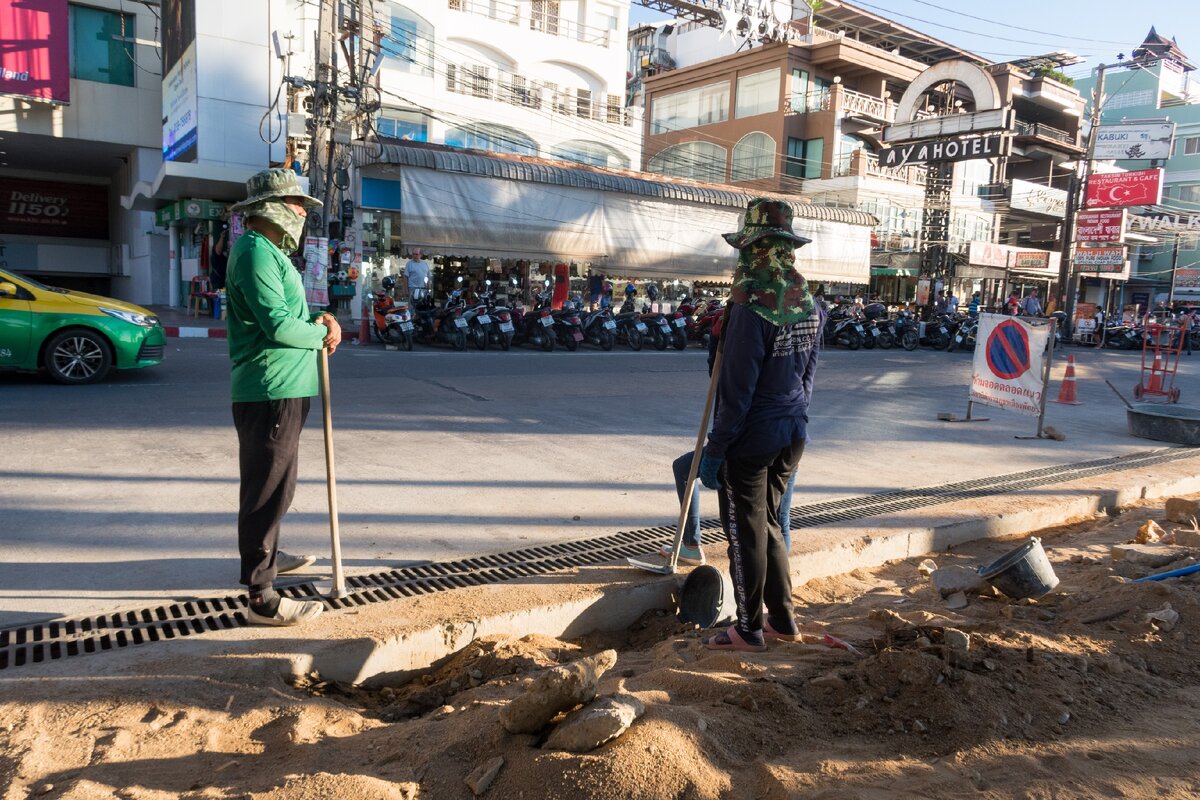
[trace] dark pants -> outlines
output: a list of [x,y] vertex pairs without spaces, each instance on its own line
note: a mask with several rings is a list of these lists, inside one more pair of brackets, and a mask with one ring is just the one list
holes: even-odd
[[310,399],[306,397],[270,401],[233,403],[232,410],[239,441],[239,462],[241,479],[238,524],[238,540],[241,559],[241,582],[255,592],[271,587],[276,574],[275,563],[281,521],[292,501],[297,478],[299,437],[309,411]]
[[737,608],[737,628],[740,634],[756,636],[763,630],[762,610],[764,602],[777,630],[792,631],[794,614],[787,552],[783,544],[778,513],[782,497],[803,453],[804,443],[800,441],[774,452],[739,458],[727,458],[721,469],[720,514],[729,542],[729,561]]

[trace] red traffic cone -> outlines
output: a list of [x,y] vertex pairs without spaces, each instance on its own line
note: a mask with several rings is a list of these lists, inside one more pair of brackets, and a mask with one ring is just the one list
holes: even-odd
[[1062,404],[1068,404],[1077,405],[1081,404],[1077,397],[1074,355],[1069,353],[1065,374],[1062,381],[1059,394],[1054,402]]
[[1164,369],[1160,355],[1156,352],[1150,373],[1147,386],[1147,391],[1154,393],[1161,393],[1163,382],[1162,374]]

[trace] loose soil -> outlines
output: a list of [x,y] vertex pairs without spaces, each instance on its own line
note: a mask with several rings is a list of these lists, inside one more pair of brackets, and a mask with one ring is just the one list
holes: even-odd
[[[1140,507],[1114,518],[1089,520],[1041,534],[1062,584],[1038,602],[1012,602],[1000,596],[973,597],[967,608],[952,612],[911,560],[809,582],[794,593],[811,642],[775,645],[767,654],[712,653],[700,647],[701,633],[665,614],[649,614],[628,631],[570,642],[535,636],[478,640],[417,681],[370,691],[309,676],[268,687],[155,676],[152,688],[136,680],[52,683],[31,679],[25,696],[0,702],[0,783],[3,800],[40,796],[60,798],[238,798],[302,800],[321,798],[472,798],[463,778],[499,754],[506,760],[486,797],[539,799],[876,798],[1200,798],[1200,733],[1194,705],[1200,686],[1200,574],[1159,583],[1123,583],[1153,570],[1109,558],[1109,544],[1132,540],[1140,523],[1154,517],[1170,530],[1158,507]],[[601,693],[632,692],[648,709],[626,734],[589,755],[542,751],[539,735],[509,735],[499,725],[499,711],[538,671],[608,647],[619,649],[618,665],[603,678]],[[978,543],[932,557],[941,565],[989,563],[1017,542]],[[1174,628],[1146,619],[1167,604],[1181,616]],[[852,643],[863,656],[819,644],[825,632]],[[970,635],[968,652],[947,647],[947,628]]]

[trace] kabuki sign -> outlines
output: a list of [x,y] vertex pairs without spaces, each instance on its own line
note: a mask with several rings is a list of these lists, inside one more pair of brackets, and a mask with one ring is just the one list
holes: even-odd
[[894,168],[914,164],[958,162],[963,160],[991,158],[1010,155],[1011,149],[1011,137],[1001,134],[987,136],[919,142],[880,148],[878,155],[878,162],[881,167]]
[[972,380],[969,398],[971,402],[982,403],[1039,417],[1044,386],[1044,362],[1048,341],[1049,325],[1034,325],[1016,318],[995,314],[980,314],[977,338],[981,345],[975,349]]
[[1113,243],[1123,241],[1126,216],[1125,209],[1115,210],[1083,211],[1079,212],[1076,218],[1076,240],[1080,242],[1097,243]]
[[1163,169],[1148,169],[1128,172],[1096,174],[1091,175],[1087,185],[1086,204],[1087,208],[1108,207],[1120,207],[1157,204],[1161,201]]

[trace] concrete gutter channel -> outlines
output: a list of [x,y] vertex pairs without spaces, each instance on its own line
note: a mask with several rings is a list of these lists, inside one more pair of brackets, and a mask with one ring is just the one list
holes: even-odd
[[[319,672],[323,678],[358,684],[394,684],[436,664],[480,637],[538,635],[571,638],[599,630],[622,630],[648,610],[673,608],[672,596],[685,576],[655,576],[621,565],[609,564],[478,586],[331,612],[303,629],[236,628],[173,641],[167,647],[114,649],[99,664],[87,657],[40,663],[32,675],[26,668],[0,672],[0,687],[31,678],[164,674],[255,681],[274,676]],[[791,570],[795,584],[936,552],[977,540],[1017,536],[1150,499],[1200,492],[1200,453],[1161,464],[1127,469],[1062,484],[949,503],[860,520],[793,531]],[[724,570],[723,547],[707,547],[710,563]]]

